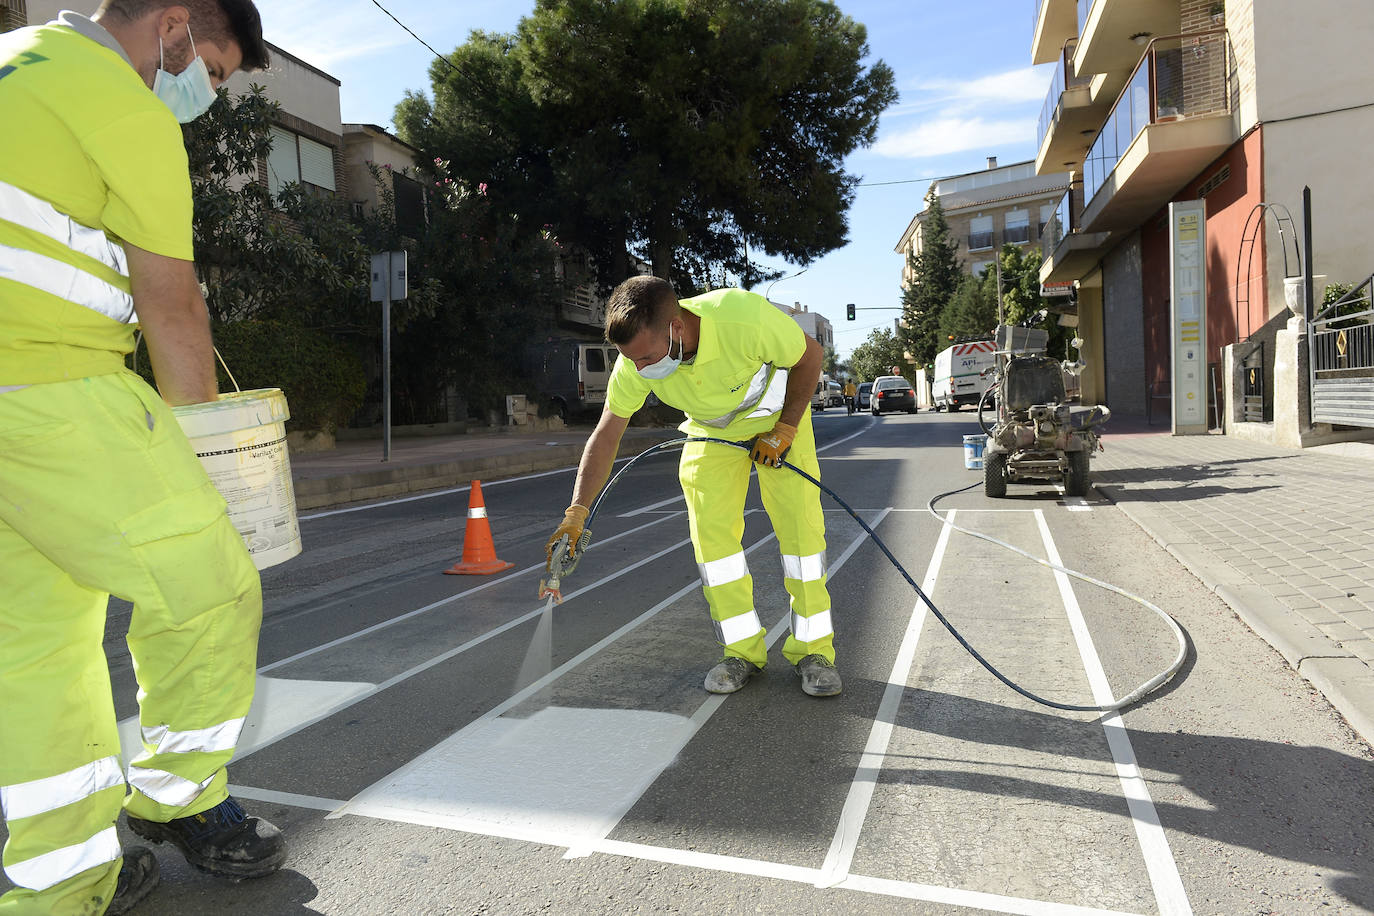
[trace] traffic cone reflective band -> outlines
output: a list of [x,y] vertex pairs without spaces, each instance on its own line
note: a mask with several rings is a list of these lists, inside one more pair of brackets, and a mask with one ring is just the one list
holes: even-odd
[[450,574],[486,575],[512,568],[515,564],[497,559],[479,480],[473,480],[471,485],[469,506],[461,561],[443,572]]

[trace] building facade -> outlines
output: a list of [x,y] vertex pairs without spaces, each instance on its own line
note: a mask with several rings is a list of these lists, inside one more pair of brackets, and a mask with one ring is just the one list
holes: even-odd
[[809,311],[809,307],[799,302],[791,306],[769,300],[771,304],[796,321],[805,333],[814,339],[824,347],[834,348],[834,337],[833,326],[829,320],[819,313]]
[[[1002,245],[1011,244],[1026,247],[1039,244],[1054,208],[1069,184],[1068,173],[1037,174],[1035,162],[1027,161],[999,167],[995,157],[989,157],[986,169],[931,182],[923,201],[937,196],[944,211],[952,239],[958,243],[957,256],[968,271],[975,276],[993,264]],[[912,280],[911,256],[921,253],[927,209],[923,209],[912,218],[894,250],[903,256],[902,285],[907,286]]]
[[[1362,230],[1374,195],[1374,185],[1364,179],[1365,150],[1374,136],[1365,57],[1374,39],[1374,4],[1313,0],[1301,4],[1223,0],[1039,0],[1031,50],[1031,62],[1056,64],[1040,120],[1036,169],[1042,175],[1069,169],[1073,186],[1059,200],[1045,238],[1041,281],[1073,281],[1077,290],[1080,337],[1087,341],[1083,401],[1107,403],[1118,414],[1168,417],[1171,381],[1169,203],[1202,200],[1204,208],[1206,362],[1223,400],[1231,389],[1226,347],[1246,353],[1264,400],[1251,419],[1261,426],[1294,406],[1274,401],[1300,397],[1276,390],[1274,366],[1287,358],[1275,349],[1289,317],[1283,289],[1303,272],[1294,232],[1302,233],[1302,188],[1311,187],[1314,274],[1356,285],[1374,270],[1374,255]],[[1231,412],[1214,402],[1210,416]]]

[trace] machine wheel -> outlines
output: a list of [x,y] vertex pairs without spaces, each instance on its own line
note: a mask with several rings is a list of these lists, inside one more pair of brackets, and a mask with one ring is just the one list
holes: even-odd
[[1000,498],[1005,497],[1007,490],[1006,468],[1007,464],[1007,454],[1002,452],[994,453],[984,452],[985,496],[992,498]]
[[1067,453],[1068,468],[1065,474],[1064,486],[1066,496],[1077,497],[1083,497],[1087,495],[1089,471],[1089,453],[1085,450]]

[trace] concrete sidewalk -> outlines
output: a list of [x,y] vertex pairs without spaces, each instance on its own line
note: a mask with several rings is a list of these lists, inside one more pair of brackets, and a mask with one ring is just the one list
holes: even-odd
[[1304,450],[1280,448],[1218,435],[1174,437],[1165,428],[1112,420],[1103,438],[1105,449],[1093,459],[1092,484],[1172,554],[1317,687],[1365,740],[1374,745],[1374,443],[1352,443]]
[[[1322,692],[1363,738],[1374,745],[1374,443],[1353,443],[1302,450],[1278,448],[1219,435],[1173,437],[1165,427],[1118,419],[1107,425],[1104,450],[1093,459],[1093,484],[1221,598]],[[454,436],[395,439],[391,461],[382,463],[380,440],[343,442],[335,450],[291,456],[298,508],[304,510],[568,467],[576,465],[591,428],[579,427],[552,432],[486,431]],[[682,434],[671,428],[630,428],[621,442],[621,458]]]

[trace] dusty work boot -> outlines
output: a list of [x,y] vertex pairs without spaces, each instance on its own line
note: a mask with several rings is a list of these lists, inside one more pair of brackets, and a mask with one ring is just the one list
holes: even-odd
[[171,842],[181,850],[191,865],[216,875],[239,878],[253,878],[265,876],[279,869],[286,857],[286,844],[279,830],[268,821],[246,815],[234,798],[229,797],[215,807],[201,813],[163,823],[127,816],[128,826],[138,836],[158,843]]
[[109,916],[119,916],[128,912],[147,896],[158,884],[160,873],[158,862],[149,848],[141,846],[134,846],[124,852],[114,894],[104,912]]
[[753,677],[761,672],[761,668],[742,658],[731,656],[724,659],[707,673],[704,686],[707,691],[716,694],[729,694],[739,690]]
[[838,695],[842,690],[842,682],[834,663],[819,654],[810,654],[799,661],[794,668],[801,679],[802,690],[808,695],[820,697]]

